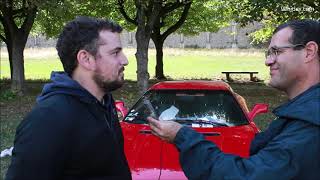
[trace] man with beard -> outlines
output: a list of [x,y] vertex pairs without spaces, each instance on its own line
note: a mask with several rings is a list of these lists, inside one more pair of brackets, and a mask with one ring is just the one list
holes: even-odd
[[289,101],[275,109],[273,112],[277,117],[269,126],[267,130],[256,135],[251,144],[250,151],[250,157],[246,158],[224,153],[212,142],[205,140],[202,134],[196,132],[190,128],[171,121],[159,121],[149,117],[150,126],[153,133],[163,139],[175,144],[180,153],[180,163],[185,174],[190,179],[213,179],[262,180],[279,179],[284,180],[291,179],[296,179],[311,180],[320,179],[320,62],[320,22],[313,20],[298,20],[283,24],[276,28],[273,34],[266,56],[265,64],[270,68],[270,86],[285,92],[289,96]]
[[121,87],[124,82],[124,68],[128,63],[127,57],[123,54],[120,39],[121,27],[112,21],[85,17],[79,17],[66,24],[58,39],[56,47],[59,56],[64,68],[64,72],[52,72],[51,78],[52,82],[45,85],[41,94],[37,99],[37,103],[33,109],[18,126],[15,137],[12,161],[7,173],[6,179],[46,180],[69,179],[132,179],[124,151],[123,137],[112,97],[110,92]]

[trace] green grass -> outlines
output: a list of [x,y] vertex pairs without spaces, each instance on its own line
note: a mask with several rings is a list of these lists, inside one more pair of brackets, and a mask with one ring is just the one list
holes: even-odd
[[[267,79],[268,75],[268,70],[264,64],[263,59],[263,54],[259,52],[248,53],[243,50],[232,51],[216,50],[194,50],[164,49],[164,71],[165,75],[173,79],[207,79],[218,78],[216,79],[226,78],[220,73],[223,71],[250,71],[254,70],[260,73],[256,76],[260,79]],[[45,49],[45,56],[41,56],[41,50],[38,52],[32,52],[36,50],[26,50],[25,54],[25,73],[26,79],[49,79],[51,71],[59,71],[63,70],[62,66],[53,48],[50,50]],[[136,61],[134,55],[134,50],[130,49],[124,49],[129,61],[129,65],[126,67],[125,78],[129,80],[136,80]],[[9,64],[7,56],[4,55],[1,59],[1,78],[10,78],[10,73]],[[155,67],[156,59],[154,50],[149,50],[149,59],[148,70],[152,78],[155,74]],[[249,78],[249,75],[242,75],[241,78]]]
[[[49,78],[51,71],[63,70],[54,49],[27,49],[25,52],[25,72],[27,81],[26,86],[27,90],[24,96],[17,96],[9,91],[10,83],[7,79],[10,75],[8,58],[3,49],[1,53],[0,104],[0,120],[1,124],[0,128],[1,132],[0,146],[0,150],[11,147],[13,143],[16,128],[25,115],[30,111],[35,101],[36,96],[40,93],[43,85]],[[226,78],[221,74],[221,71],[259,71],[258,78],[264,80],[268,80],[268,69],[264,66],[262,53],[255,50],[194,50],[164,49],[164,69],[165,75],[170,77],[170,79],[222,79]],[[237,81],[229,84],[235,91],[246,99],[249,108],[251,109],[255,103],[268,103],[271,110],[280,104],[287,99],[285,95],[267,86],[263,82],[255,83],[248,83],[249,75],[237,76]],[[134,56],[135,49],[123,49],[128,57],[130,63],[127,67],[125,73],[127,81],[124,87],[114,92],[115,99],[122,100],[126,103],[127,107],[131,107],[138,97],[136,81],[136,64]],[[271,112],[256,117],[255,122],[261,129],[265,129],[274,117]],[[0,158],[0,180],[3,179],[6,171],[10,162],[10,157]],[[151,77],[154,77],[155,57],[155,50],[149,50],[149,72]],[[149,85],[156,83],[153,79]]]

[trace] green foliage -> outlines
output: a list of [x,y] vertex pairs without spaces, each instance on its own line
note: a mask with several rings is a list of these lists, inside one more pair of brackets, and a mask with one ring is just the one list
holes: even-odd
[[[231,19],[232,10],[229,5],[229,1],[213,0],[193,0],[187,18],[185,22],[182,26],[177,32],[187,35],[195,35],[205,31],[210,32],[215,32],[229,23]],[[161,29],[161,33],[165,32],[168,28],[175,24],[180,17],[184,7],[180,7],[169,13],[161,20],[164,25]],[[124,4],[126,12],[131,19],[134,19],[136,12],[135,0],[127,0]],[[129,22],[124,20],[124,19],[118,12],[112,15],[117,15],[117,17],[113,17],[124,26],[127,30],[132,31],[136,29],[136,26]],[[173,3],[176,0],[163,0],[163,4]]]
[[[112,18],[122,26],[128,31],[134,31],[138,28],[135,25],[127,21],[119,11],[118,6],[118,0],[109,0],[113,2],[110,4],[114,4],[111,6],[116,9],[115,10],[114,13],[111,14]],[[136,11],[135,0],[126,0],[123,4],[127,14],[131,19],[134,19],[136,15]]]
[[253,32],[248,36],[252,38],[252,44],[257,44],[265,42],[267,42],[270,38],[271,37],[275,27],[276,27],[276,23],[273,22],[269,20],[263,20],[260,22],[264,24],[264,27],[256,31]]
[[95,0],[70,0],[68,1],[61,1],[58,3],[47,3],[38,13],[33,31],[34,34],[46,34],[47,37],[56,37],[60,33],[62,28],[65,24],[67,22],[79,16],[91,16],[99,18],[103,18],[114,19],[110,17],[118,17],[115,14],[115,9],[116,7],[113,0],[109,1]]
[[262,23],[264,27],[260,30],[252,34],[251,37],[253,37],[254,42],[266,42],[271,36],[273,31],[278,25],[283,23],[289,20],[300,19],[320,19],[320,5],[319,1],[303,0],[232,0],[233,7],[233,14],[237,15],[236,19],[243,25],[245,25],[251,22],[257,21]]
[[[193,1],[186,21],[178,32],[187,35],[196,35],[202,32],[216,32],[221,28],[227,26],[232,19],[232,11],[229,1],[213,0],[196,0],[198,1]],[[172,20],[174,20],[174,16],[173,18]]]
[[320,3],[316,1],[304,0],[244,0],[246,1],[239,0],[233,0],[233,3],[235,6],[234,12],[239,15],[239,21],[244,24],[248,22],[259,21],[267,19],[272,20],[279,23],[289,20],[295,19],[306,18],[316,19],[320,18]]

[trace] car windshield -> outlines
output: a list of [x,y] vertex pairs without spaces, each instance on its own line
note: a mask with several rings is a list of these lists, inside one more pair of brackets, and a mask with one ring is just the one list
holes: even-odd
[[171,120],[176,121],[182,124],[202,127],[223,126],[234,126],[248,124],[248,122],[243,112],[235,99],[230,92],[219,90],[151,90],[146,93],[130,110],[124,120],[124,121],[132,123],[141,124],[147,123],[146,119],[149,115],[160,120]]

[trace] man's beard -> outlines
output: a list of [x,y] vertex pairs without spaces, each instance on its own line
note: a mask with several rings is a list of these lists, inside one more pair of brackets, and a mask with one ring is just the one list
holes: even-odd
[[112,81],[104,80],[104,78],[100,75],[97,73],[95,73],[93,77],[93,79],[98,86],[99,87],[105,91],[106,92],[110,92],[115,90],[121,87],[124,83],[123,79],[122,81],[117,81],[119,80]]

